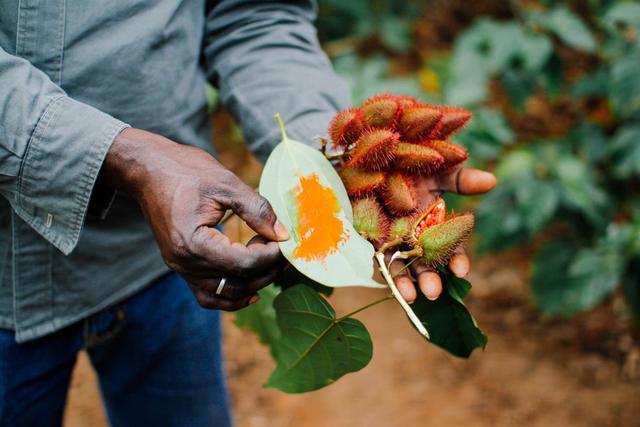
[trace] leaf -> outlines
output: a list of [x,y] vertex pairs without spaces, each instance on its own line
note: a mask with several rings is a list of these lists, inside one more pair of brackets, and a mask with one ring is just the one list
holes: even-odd
[[277,365],[265,386],[278,389],[289,393],[300,393],[315,390],[333,383],[347,373],[358,371],[368,364],[372,356],[372,341],[362,322],[352,318],[336,318],[334,309],[315,291],[305,285],[297,285],[282,292],[276,299],[274,305],[277,315],[277,320],[282,336],[277,348]]
[[555,315],[571,315],[592,308],[609,295],[619,282],[623,265],[620,250],[616,245],[607,245],[605,241],[593,248],[581,248],[574,243],[565,239],[551,241],[545,245],[535,258],[532,279],[532,288],[539,311],[544,314]]
[[640,258],[633,258],[628,261],[627,267],[622,280],[624,292],[629,306],[638,320],[640,320]]
[[617,131],[610,146],[610,150],[612,155],[614,172],[616,176],[623,179],[627,179],[633,174],[640,176],[640,123],[635,125],[631,124],[624,126]]
[[276,322],[276,313],[273,307],[273,302],[280,291],[272,285],[259,290],[260,300],[237,312],[235,318],[235,323],[238,327],[246,329],[256,334],[259,338],[260,342],[269,347],[272,355],[275,359],[275,346],[279,341],[281,335]]
[[640,4],[628,2],[626,3],[620,3],[616,4],[605,14],[604,21],[606,27],[611,31],[623,31],[634,30],[635,35],[640,29]]
[[640,114],[640,79],[637,78],[640,73],[640,46],[630,52],[619,60],[613,63],[610,72],[610,99],[615,111],[618,116],[625,118],[630,118]]
[[555,186],[548,182],[540,180],[523,180],[521,185],[515,193],[518,209],[524,223],[531,234],[541,229],[553,216],[559,203],[559,195]]
[[444,281],[445,292],[435,301],[429,301],[420,291],[417,298],[411,307],[420,320],[430,333],[430,342],[442,348],[457,357],[468,358],[474,349],[479,348],[485,349],[488,340],[486,336],[479,328],[475,320],[466,308],[463,299],[472,287],[468,281],[454,277],[451,273],[442,271],[441,275]]
[[291,236],[289,240],[279,243],[281,251],[293,266],[306,276],[324,285],[333,287],[348,286],[385,287],[373,280],[373,246],[358,234],[351,223],[352,217],[351,205],[345,189],[338,175],[331,164],[319,151],[299,142],[288,139],[282,124],[283,140],[272,152],[267,161],[260,182],[260,192],[271,204],[278,218],[286,228]]
[[549,13],[544,21],[545,27],[556,35],[567,45],[575,49],[593,53],[596,49],[596,42],[589,28],[584,24],[582,20],[566,7],[562,6],[558,6]]

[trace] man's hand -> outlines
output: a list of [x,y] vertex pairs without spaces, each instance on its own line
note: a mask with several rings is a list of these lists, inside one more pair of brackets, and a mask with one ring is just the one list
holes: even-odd
[[[268,202],[203,150],[179,144],[155,134],[136,129],[125,129],[115,140],[106,158],[103,173],[107,183],[137,200],[152,229],[166,264],[184,277],[201,306],[214,309],[237,310],[257,300],[257,291],[272,282],[283,270],[285,263],[276,241],[288,239],[287,231],[278,221]],[[233,210],[258,234],[246,245],[231,242],[229,238],[214,228],[228,209]],[[228,279],[220,296],[214,294],[222,278]]]
[[[488,172],[476,169],[464,168],[448,174],[425,178],[417,181],[417,196],[420,201],[420,209],[425,209],[432,204],[441,193],[447,191],[467,195],[474,195],[486,193],[495,187],[496,179],[494,175]],[[429,300],[436,300],[442,291],[442,281],[439,275],[435,271],[420,260],[413,262],[408,269],[403,260],[396,260],[391,264],[390,271],[395,278],[398,289],[408,303],[412,303],[417,297],[414,279],[422,292]],[[470,267],[470,262],[462,246],[459,246],[449,262],[449,267],[452,273],[458,277],[464,277],[468,274]],[[409,269],[414,280],[409,275]],[[392,254],[387,254],[388,258]]]

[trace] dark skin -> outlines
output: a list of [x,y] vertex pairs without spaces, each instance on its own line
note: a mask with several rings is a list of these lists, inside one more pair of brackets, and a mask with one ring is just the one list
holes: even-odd
[[[289,236],[285,228],[278,221],[268,201],[244,183],[205,151],[176,143],[164,137],[138,129],[122,130],[114,142],[106,157],[102,173],[107,184],[136,199],[149,223],[166,264],[185,278],[200,305],[206,308],[232,311],[240,309],[258,300],[257,291],[272,282],[281,274],[287,264],[276,241],[288,240]],[[457,191],[463,194],[477,194],[488,191],[495,186],[495,177],[486,172],[465,168],[457,181],[453,174],[426,179],[419,184],[419,195],[426,203],[441,191]],[[245,245],[233,242],[226,236],[214,228],[229,209],[243,219],[258,235]],[[420,289],[430,299],[437,298],[443,288],[439,276],[424,265],[417,264],[410,267]],[[406,269],[397,276],[398,287],[407,301],[412,302],[416,294],[415,286]],[[465,276],[469,269],[469,260],[461,249],[451,260],[450,266],[455,275]],[[228,278],[221,295],[214,294],[222,278]],[[400,270],[403,265],[399,260],[392,265],[392,273]]]

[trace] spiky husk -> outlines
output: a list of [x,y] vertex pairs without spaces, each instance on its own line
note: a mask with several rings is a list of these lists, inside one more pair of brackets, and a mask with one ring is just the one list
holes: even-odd
[[413,107],[417,105],[418,105],[419,102],[414,98],[407,95],[397,95],[395,98],[397,103],[401,109],[402,110],[409,107]]
[[367,197],[352,202],[353,214],[354,219],[353,224],[356,231],[368,240],[377,243],[382,243],[387,239],[388,233],[389,222],[381,207],[375,199],[371,197]]
[[346,167],[350,167],[357,166],[367,170],[380,170],[387,166],[394,158],[395,148],[398,142],[398,134],[385,129],[373,129],[364,132],[357,140],[354,147],[349,154],[349,159],[345,164]]
[[396,148],[395,153],[394,165],[396,169],[414,173],[428,174],[440,168],[444,162],[444,158],[435,150],[427,146],[414,144],[403,142],[399,142]]
[[365,126],[376,128],[383,128],[390,129],[394,128],[400,111],[399,106],[394,95],[386,94],[380,94],[369,99],[362,105],[361,109]]
[[369,194],[382,186],[385,181],[385,175],[379,171],[369,171],[354,167],[348,167],[341,170],[339,174],[344,184],[350,198],[359,198]]
[[471,112],[465,109],[447,106],[440,106],[439,109],[442,113],[442,117],[436,128],[432,132],[430,136],[431,139],[436,139],[445,140],[451,137],[456,132],[463,128],[468,123],[472,116]]
[[442,116],[442,112],[435,107],[430,105],[417,105],[419,106],[409,107],[403,110],[398,123],[398,129],[404,139],[411,142],[417,142],[427,137],[434,129],[438,124]]
[[403,216],[393,220],[389,228],[389,240],[400,238],[407,241],[410,237],[412,227],[413,219],[409,216]]
[[448,220],[442,223],[428,228],[423,231],[419,238],[418,243],[422,248],[424,252],[423,259],[426,264],[435,267],[446,264],[453,254],[456,248],[468,238],[473,228],[474,222],[474,217],[472,213],[467,213]]
[[444,162],[440,168],[442,170],[454,168],[468,159],[468,153],[462,146],[443,140],[434,140],[429,142],[425,145],[435,150],[444,158]]
[[336,114],[331,121],[329,125],[329,134],[333,143],[333,148],[341,147],[345,148],[350,144],[356,141],[363,129],[362,113],[359,109],[351,108],[342,111]]
[[387,177],[383,191],[382,198],[386,208],[392,213],[401,215],[413,212],[417,206],[417,199],[415,191],[415,184],[410,176],[400,172],[395,172]]

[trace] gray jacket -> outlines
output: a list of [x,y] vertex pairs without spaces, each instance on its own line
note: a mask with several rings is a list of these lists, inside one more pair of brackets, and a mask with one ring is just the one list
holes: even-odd
[[148,130],[178,141],[211,151],[205,89],[207,79],[219,88],[222,101],[239,122],[251,150],[264,160],[279,139],[274,113],[282,113],[290,135],[303,140],[325,133],[330,116],[349,103],[347,90],[320,49],[313,24],[315,5],[312,1],[98,0],[0,0],[0,215],[0,328],[14,329],[19,343],[57,330],[137,292],[167,270],[151,234],[135,202],[96,183],[102,162],[115,136],[127,125]]

